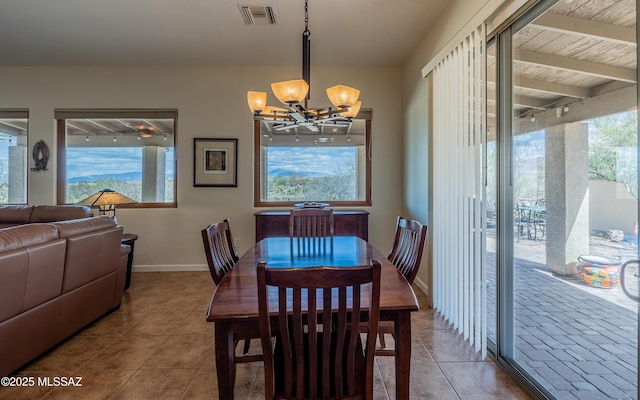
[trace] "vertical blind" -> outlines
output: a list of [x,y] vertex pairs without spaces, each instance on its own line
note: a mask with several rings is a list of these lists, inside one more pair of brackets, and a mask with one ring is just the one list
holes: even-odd
[[486,134],[486,91],[485,32],[484,24],[469,35],[433,68],[433,217],[432,221],[434,306],[472,346],[486,357],[486,301],[485,242],[484,161],[484,149]]

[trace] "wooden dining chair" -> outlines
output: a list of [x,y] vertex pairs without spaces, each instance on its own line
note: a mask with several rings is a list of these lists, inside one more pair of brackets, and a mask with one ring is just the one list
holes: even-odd
[[350,267],[316,267],[292,269],[270,268],[263,262],[258,264],[257,274],[259,313],[259,326],[264,357],[265,389],[265,399],[356,399],[371,400],[373,396],[373,374],[376,334],[365,334],[364,348],[359,330],[360,321],[366,321],[370,332],[376,332],[379,318],[381,264],[373,259],[370,265]]
[[[387,259],[392,262],[411,286],[412,285],[420,266],[428,227],[415,220],[408,220],[398,215],[393,244]],[[394,335],[395,331],[393,321],[384,321],[380,323],[378,330],[378,338],[380,342],[381,349],[376,349],[376,355],[383,356],[391,356],[395,355],[394,350],[386,349],[385,334]]]
[[297,242],[298,250],[304,252],[327,251],[327,241],[332,247],[334,235],[334,220],[333,209],[328,208],[320,209],[314,209],[294,208],[290,210],[289,225],[289,235],[293,246],[294,238]]
[[[231,270],[239,259],[230,229],[229,219],[225,219],[223,222],[211,224],[201,231],[205,253],[210,273],[214,283],[218,286],[227,273]],[[236,357],[236,363],[252,362],[262,360],[262,355],[257,355],[249,356],[250,340],[244,340],[243,356]]]

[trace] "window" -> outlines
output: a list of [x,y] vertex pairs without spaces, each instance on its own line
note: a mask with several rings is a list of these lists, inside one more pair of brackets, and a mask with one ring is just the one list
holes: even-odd
[[287,130],[279,130],[268,123],[255,121],[255,194],[254,205],[259,206],[287,206],[306,201],[327,202],[333,205],[371,205],[370,119],[357,119],[349,126],[333,125],[321,126],[319,132],[313,132],[304,127]]
[[58,122],[58,204],[75,203],[103,189],[112,189],[139,202],[118,207],[176,207],[176,185],[175,130],[177,119],[177,110],[56,110],[56,118]]
[[27,204],[27,175],[29,158],[28,153],[28,111],[24,110],[0,110],[0,204]]

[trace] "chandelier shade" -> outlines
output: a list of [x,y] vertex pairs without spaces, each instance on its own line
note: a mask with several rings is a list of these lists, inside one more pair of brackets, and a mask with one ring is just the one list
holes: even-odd
[[358,114],[361,108],[361,101],[356,101],[348,110],[340,114],[342,116],[348,118],[355,118]]
[[339,124],[343,127],[349,127],[353,118],[356,118],[361,107],[361,103],[358,99],[360,94],[360,90],[340,84],[326,89],[327,96],[334,107],[308,108],[310,73],[310,33],[308,29],[308,0],[305,0],[305,29],[302,35],[302,79],[291,80],[272,83],[271,88],[274,95],[281,103],[286,104],[288,108],[282,108],[267,106],[267,92],[248,91],[247,96],[248,104],[255,120],[260,120],[271,125],[274,131],[290,132],[290,128],[304,127],[312,132],[320,132],[320,126],[330,125],[334,127]]
[[247,100],[250,108],[252,112],[260,111],[264,110],[266,106],[267,96],[267,92],[261,92],[249,91],[247,94]]
[[337,85],[326,89],[327,95],[332,104],[336,107],[350,107],[355,104],[358,99],[360,92],[359,90],[343,85]]
[[291,104],[302,103],[305,99],[309,91],[309,85],[305,80],[299,79],[273,83],[271,85],[272,90],[277,99],[284,104]]

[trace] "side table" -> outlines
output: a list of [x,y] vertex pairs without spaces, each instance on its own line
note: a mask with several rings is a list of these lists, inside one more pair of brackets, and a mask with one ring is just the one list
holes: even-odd
[[130,287],[133,262],[134,250],[135,241],[139,238],[137,234],[124,233],[121,240],[121,244],[129,245],[131,249],[130,253],[128,254],[127,265],[126,277],[124,289],[126,290]]

